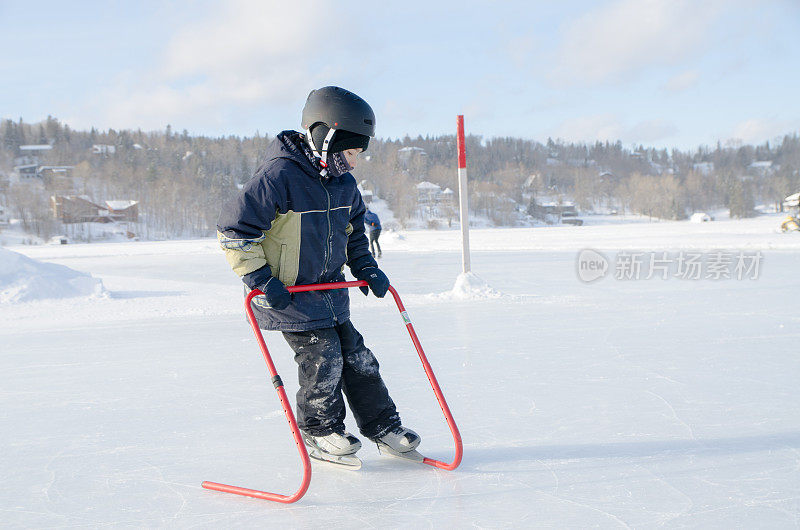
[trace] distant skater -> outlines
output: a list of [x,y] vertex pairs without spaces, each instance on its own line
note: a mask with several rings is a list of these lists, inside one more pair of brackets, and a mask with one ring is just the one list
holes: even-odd
[[[377,258],[381,258],[382,254],[380,245],[378,241],[381,233],[381,224],[378,215],[370,210],[367,205],[364,219],[368,232],[370,244],[370,250],[373,256]],[[376,252],[376,246],[377,248],[377,255]]]

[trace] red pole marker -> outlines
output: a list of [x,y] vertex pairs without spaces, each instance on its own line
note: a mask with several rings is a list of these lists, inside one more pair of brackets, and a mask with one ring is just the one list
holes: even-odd
[[465,169],[466,167],[465,136],[464,127],[464,115],[457,115],[457,140],[458,162],[458,169]]
[[458,167],[457,172],[458,178],[459,200],[459,216],[461,228],[462,242],[462,272],[467,273],[471,271],[469,239],[469,198],[468,183],[466,165],[466,158],[464,124],[464,115],[457,115],[457,139]]
[[[253,297],[264,294],[256,288],[246,296],[245,306],[249,322],[254,331],[288,421],[300,456],[303,468],[303,477],[301,485],[293,495],[285,495],[206,481],[201,484],[203,488],[284,503],[293,503],[300,499],[307,491],[311,478],[311,464],[300,431],[284,390],[282,381],[277,373],[260,329],[256,321],[251,304]],[[442,469],[453,470],[459,466],[463,453],[463,446],[460,434],[431,367],[426,357],[406,311],[396,290],[390,286],[389,290],[392,294],[417,352],[432,388],[453,436],[455,445],[455,456],[453,462],[447,463],[425,457],[423,463]],[[368,286],[367,281],[350,281],[319,284],[302,285],[286,287],[289,293]]]

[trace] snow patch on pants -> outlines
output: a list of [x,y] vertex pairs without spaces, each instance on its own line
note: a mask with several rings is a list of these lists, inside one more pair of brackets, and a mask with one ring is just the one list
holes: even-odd
[[379,364],[373,353],[368,348],[364,347],[349,354],[347,359],[348,363],[357,373],[368,376],[377,376],[379,372]]

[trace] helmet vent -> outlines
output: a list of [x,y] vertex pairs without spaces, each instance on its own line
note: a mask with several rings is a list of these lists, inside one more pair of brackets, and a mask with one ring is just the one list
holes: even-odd
[[364,123],[369,125],[373,125],[373,120],[368,119],[364,119]]

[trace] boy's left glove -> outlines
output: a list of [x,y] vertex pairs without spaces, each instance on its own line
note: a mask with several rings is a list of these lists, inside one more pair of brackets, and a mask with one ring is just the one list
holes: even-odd
[[376,297],[380,298],[384,297],[388,290],[390,283],[386,275],[377,267],[367,267],[353,274],[357,279],[368,282],[369,288],[363,286],[358,288],[367,296],[370,289]]
[[289,306],[293,296],[288,291],[283,283],[275,277],[270,277],[266,284],[262,287],[260,289],[264,294],[270,307],[277,310],[282,310]]

